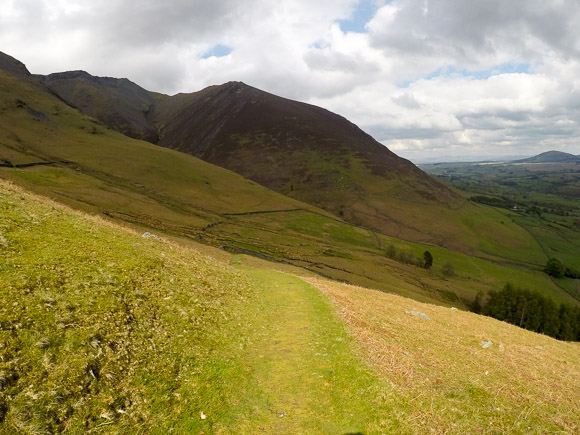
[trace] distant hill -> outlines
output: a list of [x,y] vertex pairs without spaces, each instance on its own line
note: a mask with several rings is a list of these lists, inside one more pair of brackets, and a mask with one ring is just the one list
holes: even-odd
[[517,160],[513,163],[573,163],[580,162],[580,155],[575,155],[558,151],[548,151],[535,156],[525,159]]

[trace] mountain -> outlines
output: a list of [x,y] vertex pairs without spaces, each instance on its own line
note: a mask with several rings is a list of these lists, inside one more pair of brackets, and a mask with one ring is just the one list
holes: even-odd
[[[387,179],[404,178],[417,181],[417,190],[421,190],[420,196],[457,199],[456,195],[445,186],[428,176],[411,163],[397,156],[346,119],[322,108],[276,96],[238,82],[230,82],[220,86],[212,86],[198,93],[188,95],[177,110],[170,100],[166,100],[159,108],[160,136],[159,144],[193,154],[224,167],[229,167],[276,190],[296,191],[306,194],[309,190],[360,189],[356,169],[362,169],[369,174]],[[287,184],[292,181],[297,183],[293,190]]]
[[394,230],[391,219],[404,220],[404,216],[393,216],[394,211],[389,205],[392,197],[447,206],[460,204],[461,198],[445,185],[427,175],[410,162],[399,157],[344,118],[321,108],[276,96],[238,82],[232,82],[219,86],[213,86],[197,93],[181,96],[179,101],[168,99],[159,105],[157,118],[161,145],[191,154],[240,174],[274,190],[323,208],[352,222],[390,233]]
[[[382,235],[353,226],[323,210],[275,192],[237,174],[189,155],[128,137],[108,128],[93,118],[66,104],[43,84],[26,75],[0,69],[0,177],[74,208],[131,226],[139,231],[177,238],[181,243],[202,242],[234,253],[258,256],[278,263],[291,264],[332,278],[409,295],[423,301],[445,303],[445,299],[433,284],[415,285],[416,277],[413,283],[393,287],[393,280],[386,279],[392,267],[408,267],[385,258],[383,245],[394,242]],[[482,282],[474,282],[475,287],[457,286],[459,294],[454,297],[468,300],[483,289]],[[0,228],[0,250],[4,232]]]
[[64,100],[112,128],[134,137],[145,139],[162,146],[190,154],[238,173],[267,187],[291,197],[318,206],[351,222],[403,238],[439,244],[466,250],[469,243],[462,233],[444,223],[435,228],[433,223],[465,205],[460,195],[441,182],[423,172],[410,162],[397,156],[346,119],[319,107],[279,97],[238,82],[210,87],[196,93],[168,96],[149,92],[127,80],[93,77],[81,72],[51,74],[39,79]]
[[[322,108],[276,96],[238,82],[230,82],[223,85],[209,87],[200,92],[183,96],[177,104],[169,98],[157,108],[159,112],[160,145],[196,155],[221,166],[235,168],[249,177],[277,190],[289,190],[288,183],[292,180],[301,181],[295,174],[307,174],[309,188],[321,187],[325,190],[357,182],[351,174],[349,182],[337,181],[336,170],[345,176],[355,162],[348,160],[353,157],[372,175],[388,178],[395,176],[421,178],[420,183],[427,190],[441,191],[448,196],[447,188],[428,177],[413,164],[397,156],[346,119]],[[317,164],[320,181],[311,171],[312,159]],[[306,191],[307,187],[294,186],[295,190]],[[331,164],[329,168],[324,168],[324,161]]]
[[558,151],[548,151],[535,156],[525,159],[515,161],[514,163],[576,163],[580,162],[580,155],[577,156],[572,154]]

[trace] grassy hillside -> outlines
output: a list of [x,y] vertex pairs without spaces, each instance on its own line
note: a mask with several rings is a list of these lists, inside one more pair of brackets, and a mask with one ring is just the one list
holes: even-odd
[[[200,246],[201,251],[140,234],[71,210],[0,181],[0,283],[0,433],[90,432],[95,433],[258,433],[475,433],[576,433],[580,428],[578,414],[579,344],[563,343],[479,316],[304,275],[286,264],[276,273],[269,263]],[[405,313],[406,309],[426,313],[431,321]],[[482,349],[481,341],[492,340],[490,348]]]

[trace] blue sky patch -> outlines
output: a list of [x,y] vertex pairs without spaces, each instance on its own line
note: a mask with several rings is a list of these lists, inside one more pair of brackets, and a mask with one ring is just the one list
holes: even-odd
[[365,26],[373,17],[378,9],[372,0],[361,0],[358,4],[349,20],[339,20],[338,22],[341,29],[344,32],[367,33]]
[[519,64],[509,63],[502,65],[498,66],[497,69],[492,69],[492,75],[502,74],[507,73],[521,73],[528,74],[531,72],[530,68],[530,64],[518,63]]
[[490,69],[478,71],[466,70],[460,70],[452,66],[441,68],[431,73],[424,78],[428,80],[439,77],[450,77],[457,76],[468,77],[480,80],[484,80],[496,75],[512,73],[519,73],[530,74],[530,65],[521,63],[505,63],[507,64],[498,65]]
[[226,45],[218,44],[205,53],[202,57],[205,59],[212,57],[223,57],[229,55],[232,51],[232,49]]
[[[426,80],[431,80],[440,77],[444,77],[448,78],[453,77],[465,77],[480,80],[485,80],[497,75],[514,73],[529,74],[531,73],[531,65],[523,63],[507,63],[499,65],[487,70],[475,71],[463,69],[461,70],[451,66],[441,67],[422,78]],[[407,88],[417,80],[409,80],[396,83],[398,88]]]

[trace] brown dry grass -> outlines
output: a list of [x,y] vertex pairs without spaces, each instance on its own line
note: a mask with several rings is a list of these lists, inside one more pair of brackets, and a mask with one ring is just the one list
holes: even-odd
[[[406,421],[415,432],[454,433],[580,433],[580,344],[561,342],[546,336],[530,332],[497,320],[461,311],[422,303],[398,296],[328,281],[314,277],[302,277],[332,297],[339,311],[359,340],[368,359],[391,385],[397,401],[402,402]],[[425,313],[431,320],[407,314],[406,309]],[[492,345],[484,350],[482,342],[491,339]]]

